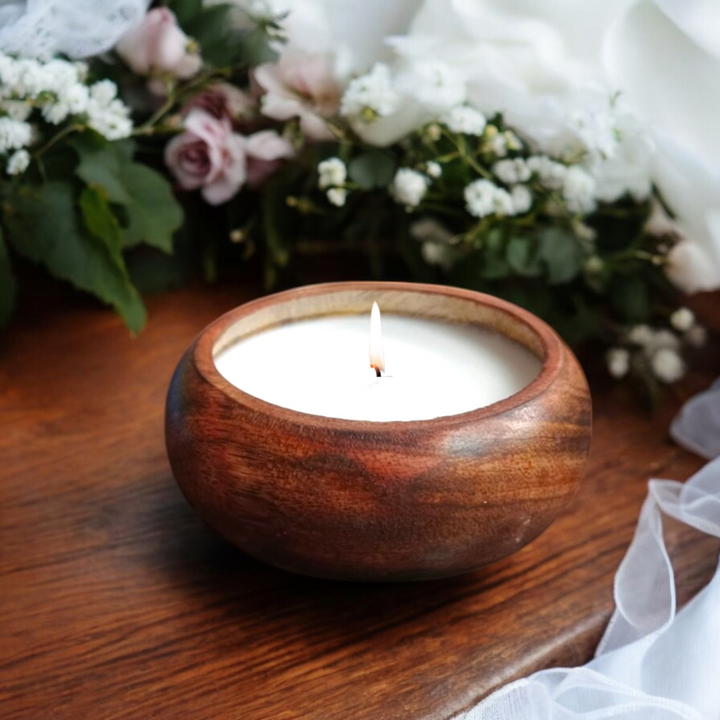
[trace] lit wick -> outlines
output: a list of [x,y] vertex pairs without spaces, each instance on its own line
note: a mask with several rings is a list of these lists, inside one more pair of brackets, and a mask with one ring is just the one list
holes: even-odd
[[381,377],[385,369],[385,365],[382,338],[381,323],[381,315],[377,302],[374,302],[372,307],[370,325],[369,359],[371,368],[375,371],[377,377]]

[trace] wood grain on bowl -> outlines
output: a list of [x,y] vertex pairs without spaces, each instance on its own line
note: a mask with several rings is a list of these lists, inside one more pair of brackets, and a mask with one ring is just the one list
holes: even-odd
[[[591,434],[591,403],[584,375],[571,351],[547,325],[531,314],[496,298],[454,288],[400,283],[343,283],[308,287],[264,298],[229,312],[205,329],[186,352],[174,375],[167,400],[166,441],[172,468],[182,490],[200,516],[244,551],[278,567],[313,576],[338,579],[388,581],[427,579],[464,573],[513,553],[546,529],[573,494],[584,470]],[[366,422],[335,419],[300,413],[263,402],[231,385],[217,371],[213,357],[241,337],[278,324],[326,314],[366,313],[374,299],[388,312],[482,325],[523,344],[543,361],[539,376],[520,392],[496,404],[467,413],[430,420],[403,422]]]

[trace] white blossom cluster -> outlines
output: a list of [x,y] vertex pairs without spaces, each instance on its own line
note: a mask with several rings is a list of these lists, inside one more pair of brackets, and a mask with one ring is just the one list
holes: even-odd
[[328,201],[339,208],[345,205],[347,197],[347,190],[344,186],[347,178],[347,169],[345,163],[339,158],[333,157],[319,163],[318,168],[318,173],[319,177],[318,186],[321,190],[325,190]]
[[526,185],[519,184],[512,187],[509,191],[486,179],[478,179],[469,184],[464,191],[464,197],[468,213],[475,217],[483,218],[494,214],[500,216],[511,216],[525,213],[529,211],[532,205],[532,193]]
[[411,168],[401,168],[396,172],[390,187],[390,194],[395,198],[395,202],[405,206],[409,210],[418,206],[425,195],[430,184],[430,178],[426,175]]
[[387,64],[377,62],[368,73],[350,81],[341,99],[340,114],[347,117],[358,117],[371,118],[391,115],[398,107],[401,97],[395,88],[391,70]]
[[6,173],[17,176],[26,170],[30,162],[28,148],[34,144],[39,136],[37,128],[31,121],[36,110],[45,123],[56,125],[69,121],[90,127],[109,140],[116,140],[130,136],[133,129],[129,108],[117,97],[117,87],[112,81],[104,80],[90,85],[86,84],[87,68],[85,64],[56,59],[45,62],[29,59],[19,59],[0,53],[0,153],[6,157]]
[[644,360],[653,376],[664,383],[672,383],[681,379],[686,374],[686,365],[681,355],[682,343],[695,347],[701,347],[705,344],[707,336],[706,329],[697,323],[693,312],[687,308],[682,307],[673,312],[669,319],[673,330],[664,328],[660,329],[653,328],[645,324],[636,325],[627,332],[625,340],[629,347],[613,347],[606,353],[606,361],[609,373],[613,377],[619,379],[627,375],[630,371],[633,354]]
[[487,121],[484,115],[479,111],[467,105],[460,105],[451,109],[441,120],[452,132],[476,136],[481,136],[485,130],[487,125]]

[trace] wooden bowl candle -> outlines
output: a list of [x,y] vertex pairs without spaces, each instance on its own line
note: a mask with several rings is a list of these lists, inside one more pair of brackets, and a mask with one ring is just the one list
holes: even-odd
[[[585,378],[574,355],[551,328],[530,313],[495,297],[455,288],[415,284],[370,282],[315,285],[270,296],[233,309],[206,328],[191,345],[176,369],[167,399],[166,436],[169,459],[181,489],[200,516],[245,552],[278,567],[313,576],[347,580],[398,581],[428,579],[468,572],[516,551],[546,529],[573,494],[582,475],[591,437],[591,402]],[[374,301],[382,309],[388,366],[384,378],[368,362],[368,316]],[[324,344],[331,357],[317,355],[315,346]]]

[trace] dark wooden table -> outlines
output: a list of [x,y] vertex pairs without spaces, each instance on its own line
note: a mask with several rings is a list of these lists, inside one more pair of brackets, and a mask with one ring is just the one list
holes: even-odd
[[[543,667],[578,664],[588,660],[612,609],[612,577],[631,537],[649,476],[685,479],[703,462],[669,442],[666,426],[682,398],[707,385],[720,367],[718,347],[705,350],[698,370],[657,416],[650,416],[625,389],[595,382],[595,432],[589,470],[579,493],[561,518],[535,542],[512,557],[468,576],[444,581],[389,586],[341,584],[298,577],[265,566],[241,554],[204,527],[185,502],[172,477],[163,446],[164,395],[175,364],[194,335],[215,316],[254,295],[247,289],[185,291],[152,299],[149,326],[139,339],[131,339],[111,313],[91,306],[43,307],[29,311],[0,340],[0,717],[4,718],[138,718],[379,720],[451,717],[503,683]],[[681,600],[688,598],[707,581],[716,564],[717,544],[675,524],[669,528],[669,545],[677,552]]]

